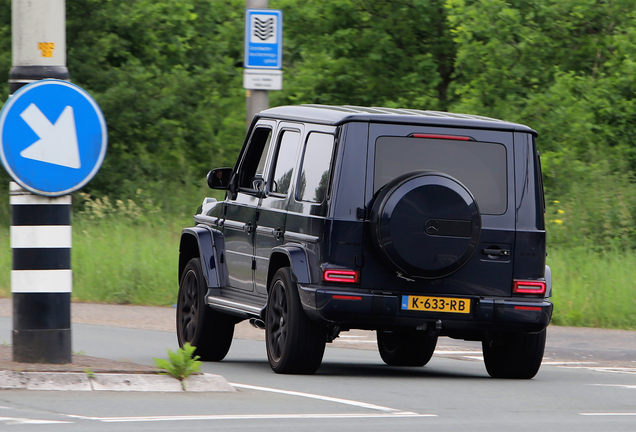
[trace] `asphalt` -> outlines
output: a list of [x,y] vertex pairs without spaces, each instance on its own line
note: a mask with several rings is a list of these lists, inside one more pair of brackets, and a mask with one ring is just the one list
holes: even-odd
[[[0,341],[0,389],[110,391],[183,391],[183,387],[188,391],[236,391],[221,375],[201,374],[190,376],[184,384],[169,376],[159,374],[157,369],[146,365],[87,356],[82,353],[74,353],[72,363],[61,365],[21,363],[12,361],[12,348],[8,341]],[[636,369],[636,331],[549,326],[544,362],[593,364],[599,367]],[[175,308],[85,303],[73,303],[71,309],[73,323],[89,324],[159,331],[175,333]],[[481,346],[479,342],[469,342],[440,338],[435,354],[462,360],[479,360],[481,356]],[[355,330],[343,334],[333,343],[333,347],[373,350],[377,349],[374,332]],[[245,321],[236,326],[235,339],[264,340],[264,332],[251,326]],[[12,317],[12,298],[0,298],[0,316]]]

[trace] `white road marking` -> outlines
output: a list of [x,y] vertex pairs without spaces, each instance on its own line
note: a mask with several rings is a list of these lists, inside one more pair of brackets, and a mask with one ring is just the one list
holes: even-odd
[[235,383],[229,383],[234,387],[238,388],[268,392],[308,398],[343,404],[369,409],[395,413],[400,412],[400,410],[362,402],[338,398],[294,391],[283,390],[271,388]]
[[610,384],[591,384],[589,385],[599,386],[612,387],[616,387],[632,389],[636,389],[636,385],[628,385]]
[[558,361],[551,361],[545,362],[546,361],[542,362],[542,365],[575,365],[594,364],[599,364],[596,362],[578,362]]
[[336,340],[333,342],[338,342],[355,343],[364,343],[373,344],[377,344],[377,342],[376,341],[362,340],[352,340],[346,339],[348,340],[339,340],[341,341]]
[[593,371],[600,372],[617,373],[636,374],[636,368],[612,367],[602,367],[580,366],[557,366],[561,368],[572,369],[587,369]]
[[634,413],[579,413],[579,415],[586,416],[636,416],[636,412]]
[[470,355],[479,354],[479,351],[448,351],[441,350],[433,352],[436,355]]
[[435,414],[421,414],[413,412],[400,410],[363,402],[301,392],[284,390],[236,383],[229,383],[234,387],[243,389],[267,392],[308,398],[343,404],[378,411],[382,413],[339,413],[275,414],[244,414],[210,415],[170,416],[148,416],[126,417],[95,417],[67,414],[65,416],[76,419],[99,421],[108,423],[125,422],[149,422],[172,421],[194,421],[217,420],[242,420],[295,419],[321,419],[400,418],[439,417]]
[[34,419],[22,418],[4,417],[0,417],[0,422],[7,424],[63,424],[74,423],[70,421],[60,421],[50,420]]
[[78,419],[99,421],[108,423],[137,422],[183,421],[225,420],[268,420],[272,419],[276,420],[283,419],[333,419],[364,418],[403,418],[426,417],[437,417],[437,415],[431,414],[419,414],[411,412],[397,412],[395,413],[368,413],[370,414],[358,413],[328,414],[264,414],[210,415],[176,416],[150,416],[128,417],[93,417],[73,415],[66,415],[69,417]]

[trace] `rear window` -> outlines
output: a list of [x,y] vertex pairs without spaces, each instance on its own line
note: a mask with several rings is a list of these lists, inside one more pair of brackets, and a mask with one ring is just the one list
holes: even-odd
[[469,189],[474,196],[482,214],[503,215],[507,208],[507,179],[506,148],[503,144],[481,142],[407,137],[395,137],[383,136],[376,140],[374,183],[374,193],[395,178],[410,172],[422,170],[432,170],[445,173],[457,179]]

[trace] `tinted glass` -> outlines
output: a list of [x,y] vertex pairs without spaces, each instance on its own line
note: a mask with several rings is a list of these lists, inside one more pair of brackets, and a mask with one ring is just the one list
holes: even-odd
[[276,161],[272,184],[270,186],[270,192],[280,194],[287,194],[290,188],[293,171],[295,165],[297,152],[300,140],[300,133],[293,131],[284,131],[281,138]]
[[473,193],[482,214],[504,214],[507,208],[507,180],[506,147],[500,144],[479,142],[405,137],[379,137],[376,142],[374,185],[374,193],[391,180],[405,173],[421,170],[432,170],[445,173],[455,178],[465,185]]
[[272,131],[268,128],[257,128],[253,133],[244,161],[243,165],[239,174],[239,188],[258,189],[261,182],[262,184],[262,176],[264,169],[271,138]]
[[298,187],[297,199],[301,201],[305,201],[317,203],[322,203],[327,195],[328,185],[330,177],[330,169],[334,145],[334,136],[321,133],[311,133],[308,137],[302,164],[302,169]]

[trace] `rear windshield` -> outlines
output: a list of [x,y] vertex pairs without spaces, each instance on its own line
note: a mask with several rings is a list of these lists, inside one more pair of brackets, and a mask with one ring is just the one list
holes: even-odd
[[507,208],[507,179],[506,148],[503,144],[469,141],[406,137],[395,137],[383,136],[376,140],[374,183],[374,193],[381,189],[387,183],[405,173],[422,170],[432,170],[445,173],[457,179],[472,192],[482,213],[495,215],[504,214]]

